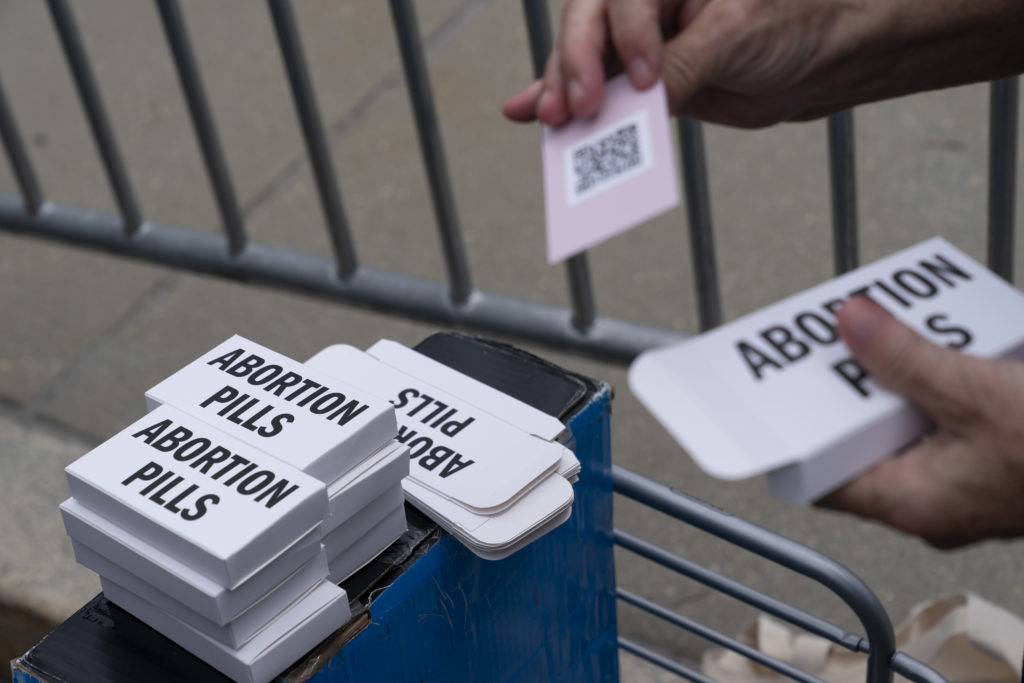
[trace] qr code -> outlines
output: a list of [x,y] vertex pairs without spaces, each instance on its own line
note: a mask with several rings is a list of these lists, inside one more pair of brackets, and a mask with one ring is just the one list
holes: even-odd
[[641,165],[643,161],[637,123],[633,122],[617,128],[609,135],[596,141],[585,144],[574,150],[572,156],[573,173],[575,194],[579,195],[602,183],[615,179],[631,169]]

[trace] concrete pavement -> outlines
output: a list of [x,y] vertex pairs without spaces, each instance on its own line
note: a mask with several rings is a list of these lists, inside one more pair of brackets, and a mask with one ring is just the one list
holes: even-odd
[[[67,494],[60,468],[143,413],[143,390],[236,331],[297,359],[339,340],[363,347],[384,336],[412,345],[435,328],[378,314],[0,233],[0,459],[0,621],[20,638],[0,642],[11,657],[99,589],[92,573],[74,565],[55,507]],[[558,304],[567,302],[564,272],[544,264],[538,129],[502,121],[499,103],[529,79],[528,51],[518,3],[495,0],[446,0],[417,4],[468,254],[477,284],[484,289]],[[295,4],[360,259],[376,267],[443,280],[444,268],[386,5],[369,1]],[[928,597],[968,589],[1024,614],[1021,543],[992,543],[945,554],[872,524],[773,501],[758,481],[725,484],[703,475],[629,394],[623,368],[536,348],[546,358],[616,385],[613,431],[615,461],[818,549],[850,567],[875,589],[895,621]],[[730,319],[829,277],[831,266],[825,125],[819,122],[750,133],[708,126],[706,133],[724,309]],[[938,233],[980,259],[984,252],[987,91],[982,85],[859,108],[856,115],[863,260],[869,260]],[[262,3],[183,3],[252,239],[325,255],[329,246],[274,40]],[[161,221],[217,231],[219,223],[154,8],[121,0],[90,0],[74,6],[145,215]],[[108,211],[114,206],[42,3],[2,3],[0,7],[0,58],[6,88],[48,197],[60,202]],[[591,262],[600,313],[680,330],[696,329],[684,210],[678,209],[592,251]],[[626,501],[617,501],[617,523],[688,557],[847,626],[856,626],[840,603],[806,581]],[[731,634],[751,620],[752,611],[621,552],[616,565],[620,583]],[[620,631],[684,658],[696,659],[706,644],[622,607]],[[624,656],[624,680],[660,680],[648,667]],[[0,165],[0,191],[15,188],[6,166]]]

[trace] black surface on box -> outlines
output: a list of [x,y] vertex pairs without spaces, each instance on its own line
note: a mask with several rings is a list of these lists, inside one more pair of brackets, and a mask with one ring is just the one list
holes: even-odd
[[[19,659],[15,666],[42,679],[55,682],[92,681],[166,683],[181,681],[228,681],[225,676],[112,603],[100,593]],[[564,418],[596,384],[588,378],[572,373],[510,345],[468,335],[444,332],[431,335],[414,349],[549,414]],[[370,596],[388,585],[446,533],[427,517],[406,503],[409,531],[368,565],[341,584],[350,598],[354,618],[371,606]],[[315,649],[320,656],[332,654],[323,648],[338,649],[345,643],[333,637]],[[350,630],[346,640],[359,632]]]

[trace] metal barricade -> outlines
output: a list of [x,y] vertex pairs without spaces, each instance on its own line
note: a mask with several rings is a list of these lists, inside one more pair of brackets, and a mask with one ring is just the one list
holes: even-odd
[[[148,220],[140,208],[69,3],[64,0],[48,0],[48,8],[117,206],[118,215],[104,215],[48,200],[40,184],[0,84],[0,135],[18,185],[18,194],[0,193],[0,229],[110,251],[128,257],[314,295],[439,324],[519,338],[624,363],[646,349],[678,341],[684,336],[677,332],[598,315],[586,253],[568,260],[566,272],[571,309],[477,289],[472,278],[453,197],[425,55],[411,0],[389,0],[447,272],[447,283],[362,266],[357,258],[301,38],[289,0],[268,0],[269,14],[287,76],[333,252],[332,260],[250,241],[178,0],[155,0],[220,217],[222,236]],[[808,548],[704,504],[617,466],[614,473],[615,490],[621,494],[820,582],[845,600],[862,622],[866,635],[856,635],[616,528],[614,539],[622,547],[851,650],[869,654],[869,681],[890,681],[894,671],[916,681],[943,680],[934,671],[895,650],[892,625],[876,596],[846,568]],[[988,201],[988,265],[1006,279],[1012,279],[1018,82],[1011,77],[991,84]],[[723,321],[702,126],[698,121],[679,119],[678,134],[700,329],[709,329]],[[858,244],[853,111],[830,116],[827,125],[832,214],[834,270],[837,275],[858,265]],[[800,681],[818,680],[620,587],[620,599]],[[550,17],[545,0],[522,0],[534,73],[541,74],[551,43]],[[692,681],[706,678],[623,636],[620,647]]]

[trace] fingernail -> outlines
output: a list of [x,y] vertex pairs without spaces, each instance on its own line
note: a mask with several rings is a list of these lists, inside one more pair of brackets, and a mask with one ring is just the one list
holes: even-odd
[[636,88],[644,88],[652,84],[654,80],[654,73],[646,59],[638,57],[631,61],[628,67],[628,73],[631,81]]
[[582,85],[576,80],[572,80],[568,82],[567,91],[571,107],[574,113],[577,113],[584,95],[584,91]]

